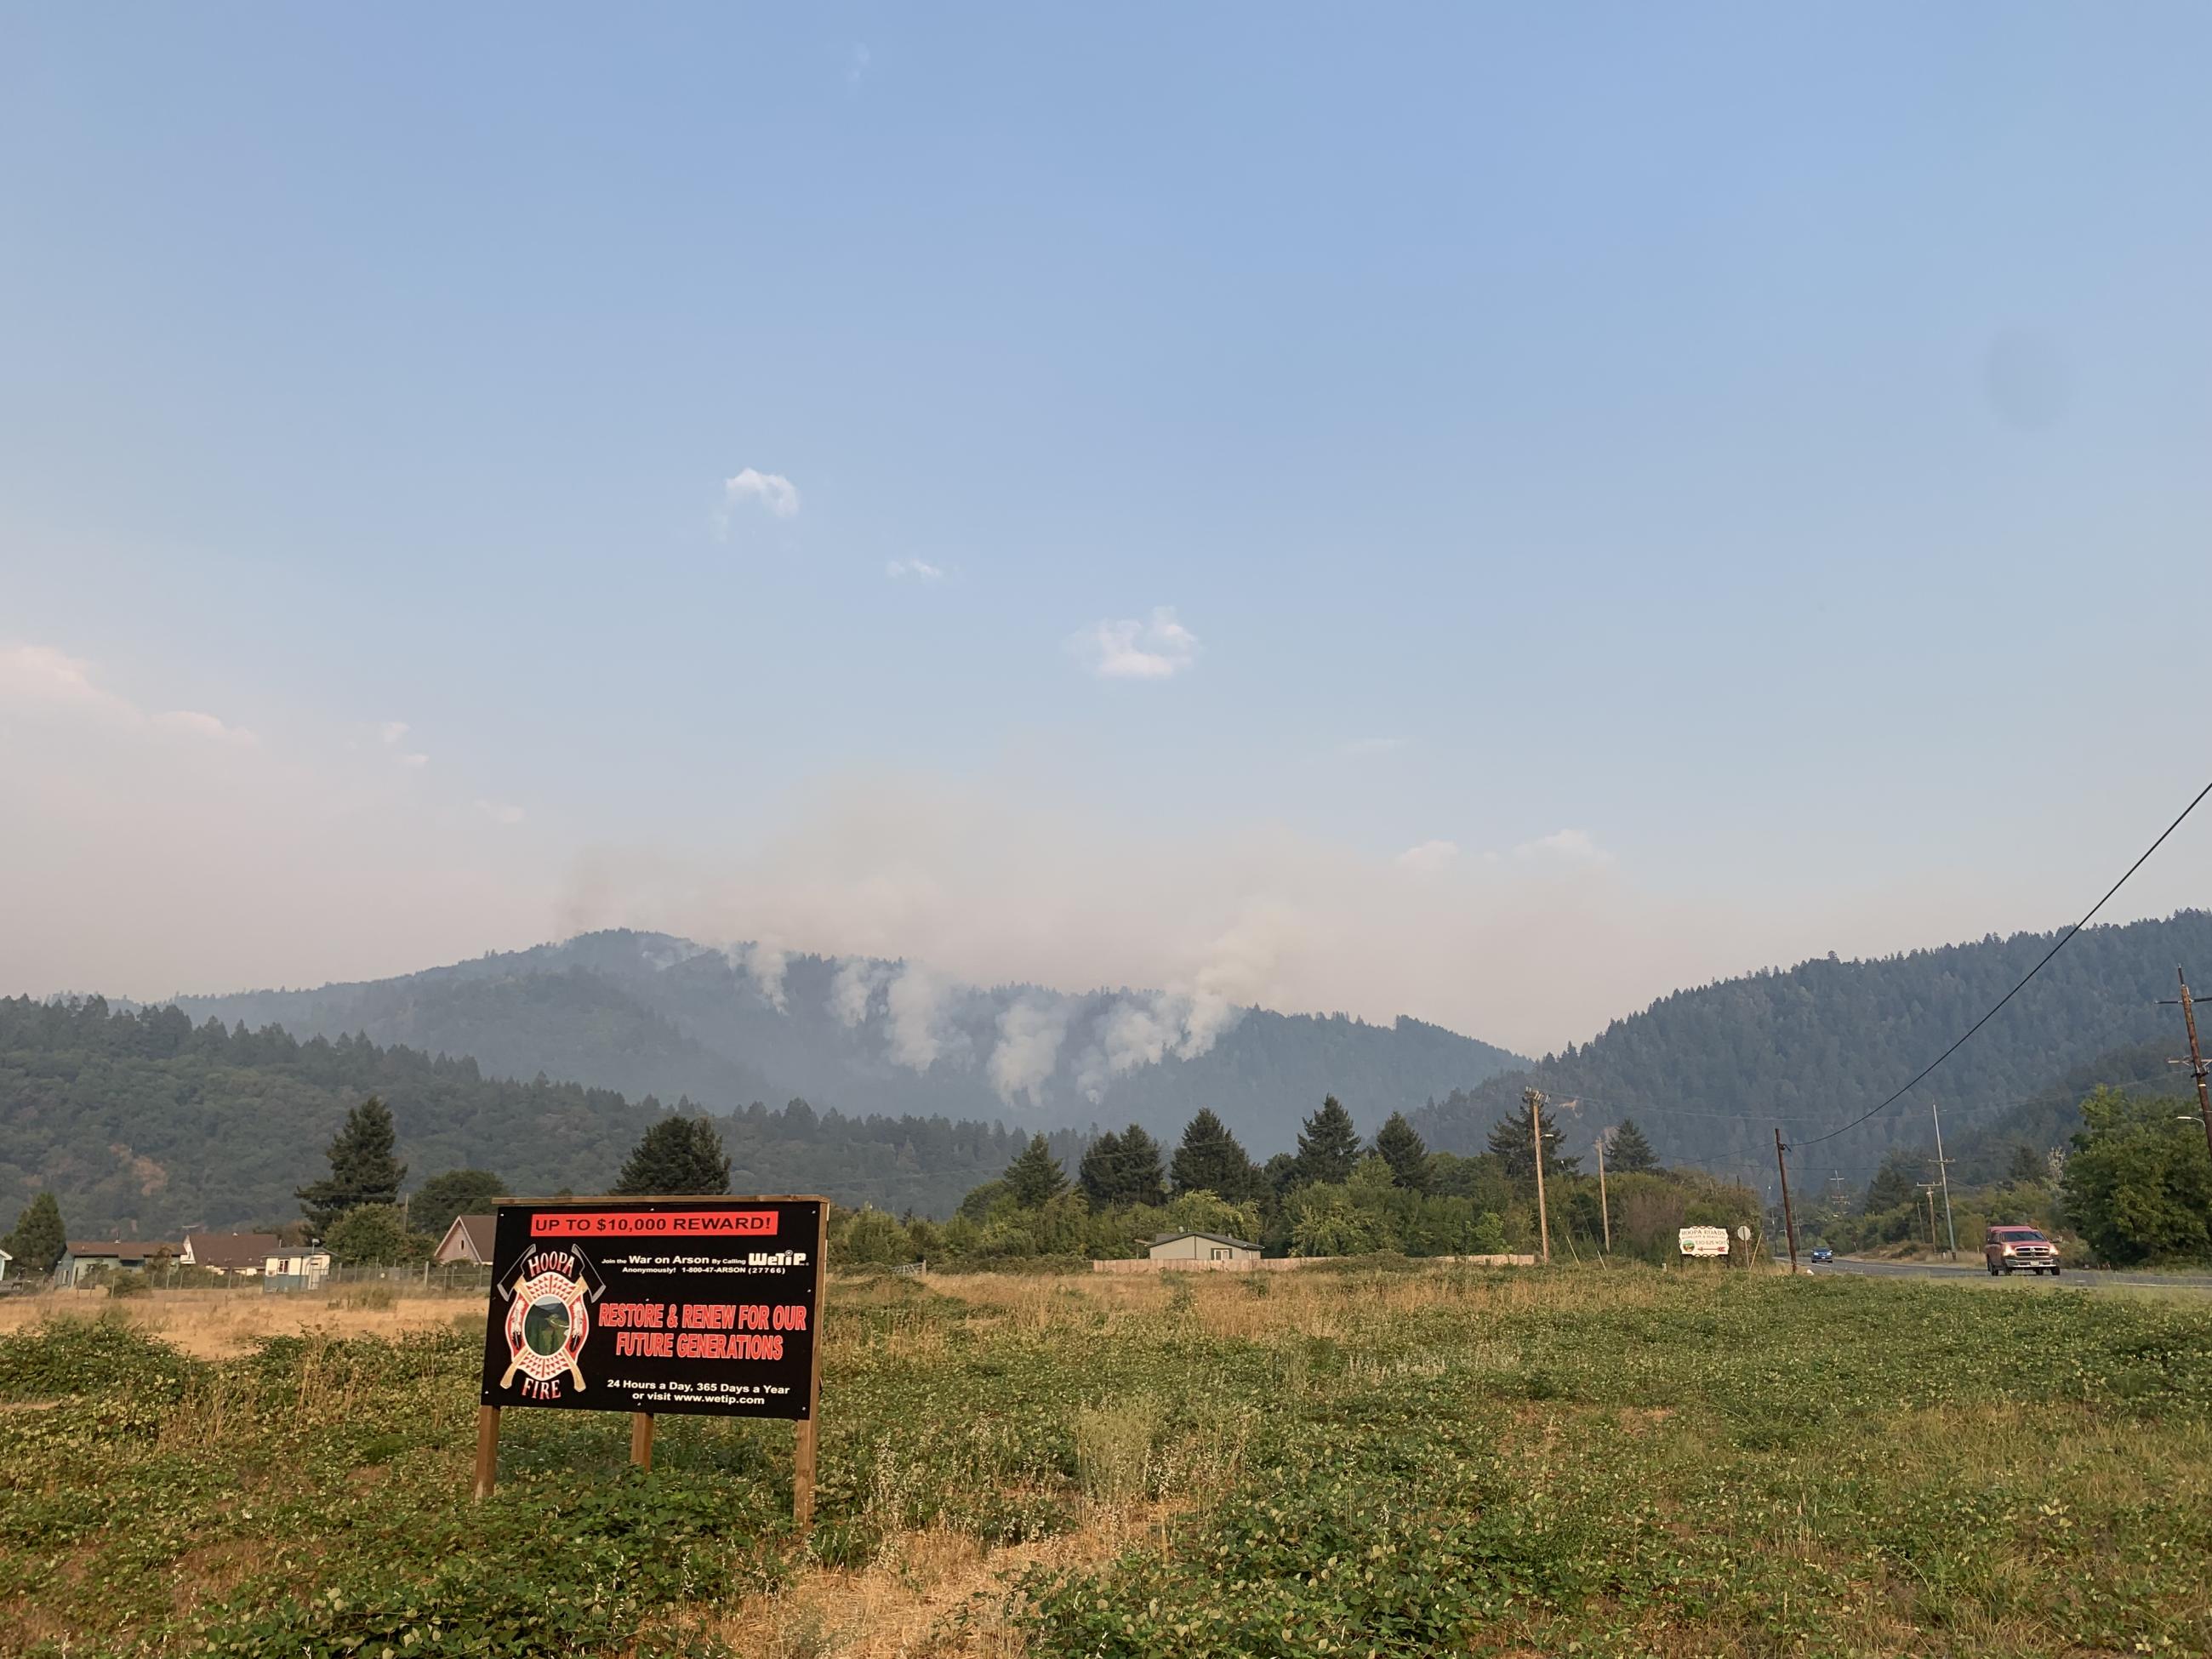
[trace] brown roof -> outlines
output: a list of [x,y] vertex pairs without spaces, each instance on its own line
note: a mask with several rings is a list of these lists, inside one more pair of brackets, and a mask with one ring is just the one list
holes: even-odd
[[118,1241],[71,1241],[67,1243],[70,1254],[79,1258],[111,1256],[121,1259],[140,1259],[164,1252],[181,1254],[181,1244],[171,1242]]
[[434,1258],[441,1261],[471,1260],[489,1263],[493,1256],[495,1217],[490,1213],[456,1216],[437,1248]]
[[195,1265],[225,1271],[262,1268],[268,1256],[276,1252],[279,1244],[276,1235],[259,1233],[210,1234],[193,1233],[186,1235]]

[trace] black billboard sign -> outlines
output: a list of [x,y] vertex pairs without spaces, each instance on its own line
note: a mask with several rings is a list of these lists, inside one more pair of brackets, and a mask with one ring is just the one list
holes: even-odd
[[810,1421],[813,1414],[824,1204],[822,1199],[729,1197],[519,1201],[498,1206],[481,1398],[483,1407],[536,1406],[665,1414],[740,1415]]

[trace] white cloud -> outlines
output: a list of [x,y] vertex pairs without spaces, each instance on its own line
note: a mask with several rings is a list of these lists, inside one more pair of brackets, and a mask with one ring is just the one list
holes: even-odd
[[0,709],[11,708],[65,719],[92,720],[118,728],[139,728],[243,747],[259,742],[255,733],[201,711],[178,709],[149,714],[131,700],[99,684],[91,663],[51,647],[20,643],[0,647]]
[[1198,637],[1178,621],[1173,606],[1156,607],[1149,619],[1103,620],[1072,635],[1068,644],[1094,675],[1104,678],[1158,680],[1171,678],[1193,665],[1199,652]]
[[163,729],[240,746],[252,746],[259,742],[256,734],[245,728],[229,726],[214,715],[196,711],[178,710],[163,713],[154,716],[154,724]]
[[1448,868],[1459,858],[1461,850],[1456,844],[1448,840],[1433,839],[1416,845],[1397,854],[1393,861],[1399,866],[1418,874],[1431,874]]
[[717,532],[726,532],[732,514],[743,505],[754,502],[777,519],[788,520],[798,515],[800,507],[799,493],[789,479],[779,474],[763,473],[750,466],[724,481],[723,500],[716,518]]
[[91,664],[49,647],[22,643],[0,647],[0,705],[42,708],[54,711],[96,715],[134,723],[141,717],[134,704],[94,684]]
[[1612,863],[1612,854],[1599,848],[1587,831],[1572,828],[1564,828],[1553,833],[1521,844],[1514,848],[1516,856],[1523,859],[1548,859],[1562,864],[1602,865]]
[[886,563],[885,574],[894,580],[910,579],[927,583],[933,583],[944,580],[946,574],[942,568],[919,558],[893,559]]
[[522,823],[526,817],[524,809],[517,805],[480,798],[474,804],[477,811],[484,817],[501,825],[514,825]]
[[413,729],[408,721],[395,720],[386,720],[373,724],[369,728],[377,744],[384,749],[394,751],[391,756],[392,763],[404,768],[416,770],[428,766],[430,757],[425,751],[400,750],[399,746]]
[[865,42],[854,45],[849,58],[846,78],[849,86],[858,87],[866,76],[872,62],[872,52]]

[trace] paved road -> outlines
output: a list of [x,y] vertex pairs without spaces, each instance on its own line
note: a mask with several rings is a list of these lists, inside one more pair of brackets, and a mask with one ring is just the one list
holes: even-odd
[[[2068,1268],[2056,1280],[2027,1273],[2014,1273],[2007,1282],[2063,1285],[2073,1285],[2088,1288],[2140,1287],[2212,1291],[2212,1273],[2125,1273]],[[1988,1279],[1986,1268],[1977,1261],[1952,1264],[1946,1262],[1895,1262],[1845,1259],[1812,1267],[1813,1273],[1847,1273],[1875,1276]]]

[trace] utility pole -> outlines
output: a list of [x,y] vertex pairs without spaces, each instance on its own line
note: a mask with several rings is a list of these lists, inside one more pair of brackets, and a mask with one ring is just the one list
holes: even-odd
[[1524,1089],[1524,1098],[1530,1111],[1535,1185],[1539,1214],[1541,1261],[1547,1266],[1551,1260],[1543,1175],[1543,1152],[1541,1136],[1540,1108],[1546,1098],[1542,1091],[1533,1086]]
[[1601,1205],[1605,1249],[1608,1256],[1610,1250],[1609,1207],[1607,1194],[1605,1161],[1606,1135],[1602,1133],[1597,1138],[1596,1147],[1601,1195]]
[[1926,1196],[1928,1206],[1928,1223],[1931,1250],[1938,1247],[1935,1213],[1935,1200],[1936,1182],[1921,1182],[1917,1184]]
[[1781,1193],[1792,1275],[1797,1273],[1797,1257],[1793,1217],[1784,1154],[1786,1150],[1778,1125],[1775,1133],[1778,1167],[1780,1174]]
[[[2212,1152],[2212,1092],[2208,1092],[2207,1066],[2201,1051],[2194,1012],[2195,1003],[2208,1000],[2193,998],[2189,989],[2184,970],[2178,966],[2177,975],[2180,988],[2179,1004],[2184,1012],[2190,1048],[2190,1064],[2200,1104],[2200,1115],[2205,1130],[2209,1152]],[[2161,1006],[2169,1006],[2177,1000],[2161,1000]],[[2168,1063],[2181,1064],[2176,1060]]]
[[1949,1242],[1949,1259],[1955,1262],[1957,1256],[1956,1238],[1948,1183],[1948,1160],[1944,1158],[1940,1121],[1940,1111],[1931,1098],[1931,1110],[1934,1119],[1939,1172],[1942,1184],[1946,1226]]

